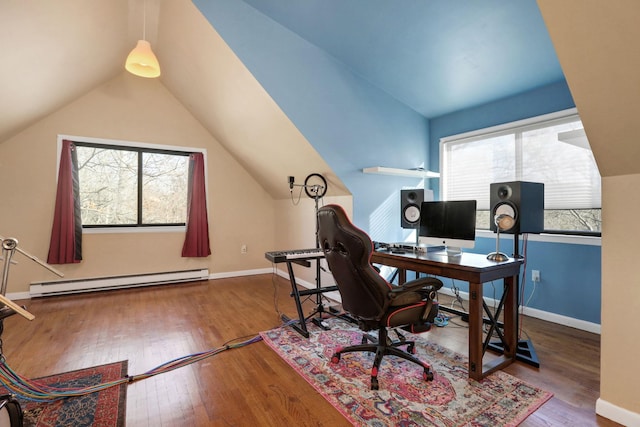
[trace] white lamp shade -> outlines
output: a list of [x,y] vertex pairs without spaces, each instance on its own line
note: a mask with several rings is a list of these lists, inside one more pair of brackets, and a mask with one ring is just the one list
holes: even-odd
[[136,47],[131,51],[127,58],[125,66],[126,70],[135,75],[147,78],[154,78],[160,76],[161,73],[159,63],[151,48],[150,43],[145,40],[138,40]]

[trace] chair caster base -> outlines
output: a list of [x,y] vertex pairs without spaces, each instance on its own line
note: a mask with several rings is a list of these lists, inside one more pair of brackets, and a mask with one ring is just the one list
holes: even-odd
[[434,374],[430,371],[425,369],[425,370],[423,373],[423,379],[426,381],[433,381],[434,377]]
[[372,377],[371,380],[371,390],[379,390],[379,385],[378,381],[376,377]]
[[[393,342],[388,342],[388,337],[386,334],[386,329],[379,329],[379,338],[370,344],[365,343],[374,338],[363,338],[363,343],[349,346],[336,348],[329,361],[334,364],[339,363],[343,354],[354,352],[371,352],[375,354],[375,358],[371,372],[371,390],[379,390],[379,383],[377,377],[380,365],[384,356],[387,355],[398,357],[414,363],[423,368],[422,377],[424,381],[433,381],[434,375],[431,371],[431,366],[413,356],[417,351],[415,342],[404,340]],[[406,352],[400,349],[401,346],[406,346]]]

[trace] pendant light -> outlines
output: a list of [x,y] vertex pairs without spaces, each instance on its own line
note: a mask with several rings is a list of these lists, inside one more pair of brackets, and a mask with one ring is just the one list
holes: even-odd
[[143,39],[138,41],[136,46],[129,54],[126,60],[125,66],[126,70],[135,75],[147,78],[154,78],[159,77],[161,73],[159,63],[151,48],[150,44],[146,39],[146,0],[145,1],[144,6]]

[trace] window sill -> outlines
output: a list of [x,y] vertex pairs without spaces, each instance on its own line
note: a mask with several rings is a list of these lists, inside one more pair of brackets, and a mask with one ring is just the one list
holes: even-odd
[[[542,233],[540,234],[528,234],[528,240],[531,241],[551,243],[575,244],[582,245],[601,246],[601,237],[560,234],[550,234]],[[496,233],[489,230],[476,230],[476,237],[487,238],[495,238]],[[513,240],[513,235],[511,234],[501,233],[500,240]]]
[[83,228],[82,234],[128,234],[151,233],[182,233],[186,232],[186,226],[156,226],[158,227],[149,226],[147,227],[116,227],[94,228]]

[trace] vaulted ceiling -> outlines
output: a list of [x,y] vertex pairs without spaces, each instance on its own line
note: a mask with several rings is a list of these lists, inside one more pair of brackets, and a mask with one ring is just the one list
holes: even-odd
[[[535,0],[509,0],[409,1],[400,3],[389,0],[307,0],[303,2],[276,0],[243,0],[249,5],[302,38],[322,49],[357,75],[428,118],[520,93],[565,78]],[[241,111],[247,105],[240,105],[249,75],[243,80],[228,70],[215,70],[218,56],[233,55],[213,28],[189,0],[57,0],[53,2],[0,0],[0,143],[83,94],[122,73],[125,58],[142,34],[143,22],[146,35],[160,60],[163,70],[161,81],[228,150],[242,161],[250,163],[242,144],[234,144],[215,119],[216,109],[225,108],[227,116],[252,113]],[[260,179],[271,172],[254,162]]]
[[[563,75],[535,1],[531,0],[507,1],[502,0],[470,1],[412,1],[399,4],[388,0],[309,0],[302,2],[287,2],[275,0],[244,0],[253,7],[342,62],[356,74],[385,91],[428,118],[519,93],[563,79]],[[3,83],[0,104],[0,140],[122,71],[124,58],[144,32],[164,65],[169,64],[176,55],[164,45],[156,43],[174,30],[195,34],[198,42],[206,45],[211,36],[192,22],[184,21],[172,26],[170,10],[193,9],[191,2],[172,0],[102,0],[89,2],[81,0],[64,0],[48,2],[0,0],[0,41],[2,48],[0,79]],[[195,55],[210,55],[215,62],[215,49],[197,49],[182,45],[192,62],[203,61]],[[163,80],[173,68],[165,67]]]
[[387,0],[315,0],[295,1],[269,0],[243,0],[247,3],[304,39],[317,46],[344,64],[355,73],[428,118],[478,105],[524,92],[563,79],[562,71],[546,28],[535,0],[484,0],[480,2],[473,0],[418,0],[398,2]]

